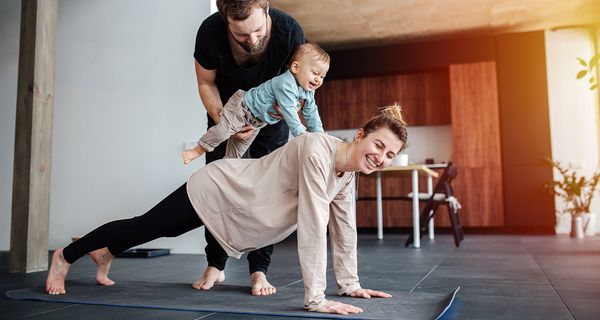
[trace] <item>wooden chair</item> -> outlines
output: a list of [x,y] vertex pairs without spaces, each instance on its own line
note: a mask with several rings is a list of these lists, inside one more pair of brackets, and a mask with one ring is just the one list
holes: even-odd
[[[464,237],[463,228],[460,222],[459,214],[461,208],[460,204],[455,196],[452,186],[452,181],[457,177],[457,167],[451,162],[449,162],[434,188],[432,194],[422,193],[419,194],[419,200],[424,201],[425,204],[420,214],[420,231],[421,236],[426,233],[428,229],[429,221],[434,218],[438,207],[442,205],[446,206],[449,216],[453,232],[454,241],[457,248]],[[414,241],[412,232],[404,245],[408,246]],[[412,192],[406,196],[400,197],[401,200],[412,201]]]

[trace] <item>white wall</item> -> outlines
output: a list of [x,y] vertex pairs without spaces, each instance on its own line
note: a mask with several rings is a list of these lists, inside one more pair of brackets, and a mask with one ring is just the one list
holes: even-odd
[[[50,249],[67,245],[71,236],[80,236],[107,221],[142,214],[184,182],[191,173],[204,164],[203,158],[186,167],[182,163],[180,154],[185,140],[196,139],[206,130],[206,116],[197,92],[193,63],[193,55],[195,35],[200,24],[209,14],[209,2],[192,0],[169,1],[151,0],[60,0],[57,39],[50,222]],[[202,231],[194,231],[178,238],[157,240],[144,247],[166,247],[180,253],[202,253],[205,243]],[[8,98],[2,95],[2,119],[8,113],[5,109],[14,109],[16,97]],[[4,204],[4,179],[2,179],[2,226],[10,214],[10,206]],[[2,51],[2,62],[8,57],[12,68],[16,68],[17,57]],[[2,29],[3,38],[18,39],[18,28],[6,35]],[[12,177],[12,167],[8,175],[3,153],[1,175]],[[10,146],[3,130],[2,147]],[[0,249],[8,249],[7,240],[3,238]],[[16,6],[18,11],[19,1],[11,1],[10,7]],[[7,82],[14,81],[16,88],[16,72]],[[14,130],[9,139],[14,139]],[[14,124],[14,110],[11,116]]]
[[[408,145],[404,152],[409,155],[409,163],[424,163],[426,158],[433,158],[436,163],[445,162],[451,160],[452,151],[451,126],[446,125],[440,126],[411,126],[407,128],[408,138]],[[327,133],[346,140],[351,142],[357,129],[350,129],[348,130],[331,130]]]
[[[598,134],[598,91],[589,91],[589,84],[583,80],[576,80],[576,73],[583,68],[575,58],[579,57],[589,60],[594,53],[593,42],[589,30],[581,28],[572,28],[546,32],[546,55],[551,136],[552,158],[563,163],[571,163],[589,177],[597,169],[600,160]],[[557,226],[557,233],[565,233],[569,231],[571,221],[567,218]],[[600,214],[600,200],[597,196],[591,210]],[[562,208],[563,204],[556,199],[556,208]],[[600,222],[595,226],[600,232]],[[555,171],[555,178],[558,178]]]
[[5,0],[0,2],[0,117],[0,250],[8,250],[10,245],[10,229],[12,194],[12,181],[14,146],[14,140],[17,84],[20,19],[20,0]]

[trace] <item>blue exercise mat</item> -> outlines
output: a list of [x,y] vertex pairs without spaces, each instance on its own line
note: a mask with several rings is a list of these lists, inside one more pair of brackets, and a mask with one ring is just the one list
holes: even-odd
[[133,307],[191,311],[233,313],[242,314],[342,319],[439,319],[450,307],[459,288],[447,294],[439,294],[419,292],[390,292],[394,297],[386,299],[381,298],[363,299],[348,297],[340,297],[331,292],[329,298],[362,308],[364,312],[359,314],[346,316],[309,312],[302,309],[304,292],[302,287],[278,287],[276,295],[266,296],[251,296],[249,286],[217,285],[209,291],[194,290],[189,284],[122,281],[112,286],[101,286],[91,282],[74,280],[66,283],[67,295],[47,295],[43,287],[30,288],[7,291],[5,297],[17,300],[37,300],[41,301],[126,307]]

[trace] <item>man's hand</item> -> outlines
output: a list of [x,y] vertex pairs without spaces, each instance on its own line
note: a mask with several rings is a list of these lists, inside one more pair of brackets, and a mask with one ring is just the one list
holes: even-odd
[[281,120],[282,119],[284,119],[284,117],[281,111],[281,109],[277,102],[276,102],[272,104],[272,106],[276,111],[276,113],[268,112],[269,116],[273,117],[273,118]]
[[342,314],[343,315],[354,314],[364,312],[361,308],[335,301],[330,301],[326,302],[323,306],[316,310],[317,312],[326,313]]
[[254,130],[252,126],[250,125],[246,125],[248,126],[245,126],[239,131],[235,134],[234,133],[233,137],[240,140],[245,140],[251,137],[253,133]]
[[351,293],[350,296],[355,297],[362,298],[366,298],[368,299],[372,297],[389,298],[393,296],[389,294],[384,292],[367,289],[358,289]]

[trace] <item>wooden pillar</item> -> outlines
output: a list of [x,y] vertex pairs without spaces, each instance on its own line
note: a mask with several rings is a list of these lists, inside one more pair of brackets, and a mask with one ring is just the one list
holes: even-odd
[[46,270],[48,265],[49,215],[51,161],[55,55],[55,35],[58,6],[58,0],[22,0],[21,17],[20,46],[15,140],[10,256],[10,272],[29,272]]

